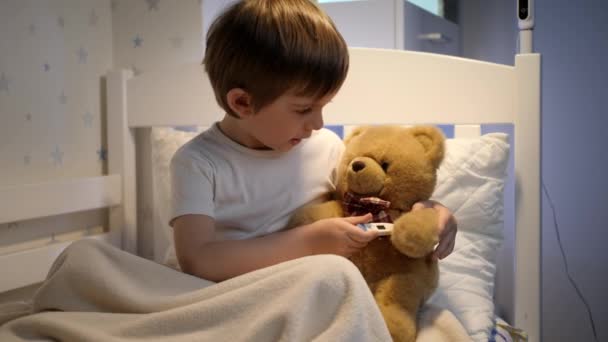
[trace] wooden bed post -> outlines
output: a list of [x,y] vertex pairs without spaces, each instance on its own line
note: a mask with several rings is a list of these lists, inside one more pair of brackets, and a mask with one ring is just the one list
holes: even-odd
[[514,143],[515,147],[516,207],[515,261],[516,277],[514,282],[515,326],[522,329],[528,333],[530,342],[536,342],[541,341],[541,228],[541,127],[541,54],[521,54],[516,56],[515,64],[517,95],[516,111],[514,120],[515,126]]
[[127,82],[134,74],[128,70],[117,70],[109,73],[107,77],[107,132],[108,154],[108,174],[121,174],[122,184],[122,205],[110,208],[109,219],[109,226],[110,232],[120,232],[121,249],[137,255],[137,225],[136,182],[135,141],[135,133],[129,128],[127,110]]

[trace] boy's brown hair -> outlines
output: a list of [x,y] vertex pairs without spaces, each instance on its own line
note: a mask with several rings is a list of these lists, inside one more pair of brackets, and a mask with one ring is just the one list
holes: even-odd
[[346,77],[349,64],[347,45],[329,17],[310,0],[243,0],[227,8],[212,24],[207,35],[206,51],[203,63],[208,74],[218,102],[229,115],[236,116],[227,104],[226,93],[233,88],[240,88],[246,91],[252,96],[253,106],[256,111],[273,101],[288,90],[294,90],[296,95],[320,97],[338,90]]

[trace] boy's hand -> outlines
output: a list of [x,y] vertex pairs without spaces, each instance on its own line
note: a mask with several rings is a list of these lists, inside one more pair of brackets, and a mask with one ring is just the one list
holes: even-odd
[[435,208],[438,212],[438,216],[439,243],[434,251],[433,256],[436,260],[444,258],[451,254],[454,248],[457,229],[457,223],[455,218],[452,214],[450,210],[438,202],[430,200],[416,203],[412,208],[412,211],[427,208]]
[[310,231],[313,237],[312,242],[313,254],[335,254],[347,257],[365,247],[371,240],[375,239],[379,234],[375,231],[365,231],[356,224],[369,222],[372,218],[372,214],[367,214],[362,216],[356,216],[344,218],[332,218],[320,220],[310,225]]

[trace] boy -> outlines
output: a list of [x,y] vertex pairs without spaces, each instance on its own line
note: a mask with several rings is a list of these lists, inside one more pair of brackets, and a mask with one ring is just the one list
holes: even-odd
[[[334,96],[342,85],[348,70],[348,52],[345,42],[328,17],[309,0],[245,0],[230,6],[210,27],[204,61],[217,101],[226,112],[223,119],[182,147],[172,159],[172,221],[176,257],[183,272],[217,282],[269,266],[308,255],[329,254],[349,256],[376,237],[376,233],[359,229],[355,224],[369,221],[372,215],[321,220],[312,224],[282,231],[293,211],[302,205],[322,200],[327,193],[335,189],[334,168],[343,148],[342,142],[332,133],[323,129],[322,109]],[[430,205],[440,210],[441,241],[435,254],[444,258],[453,248],[456,226],[454,219],[446,208],[436,203],[427,202],[415,205],[415,210]]]

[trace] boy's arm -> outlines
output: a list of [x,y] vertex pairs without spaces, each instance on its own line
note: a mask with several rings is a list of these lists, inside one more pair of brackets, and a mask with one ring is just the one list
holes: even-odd
[[173,223],[175,247],[178,260],[182,271],[205,279],[217,282],[268,266],[307,255],[329,253],[347,256],[366,245],[370,240],[376,237],[375,233],[370,231],[366,232],[356,227],[357,223],[368,222],[371,217],[367,215],[356,217],[327,219],[310,224],[252,239],[240,240],[213,241],[214,227],[214,221],[211,217],[204,215],[186,215],[176,218]]

